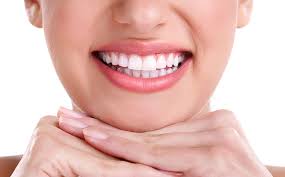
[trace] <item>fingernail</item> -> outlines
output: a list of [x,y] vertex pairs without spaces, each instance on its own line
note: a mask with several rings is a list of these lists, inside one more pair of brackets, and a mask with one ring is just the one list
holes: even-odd
[[62,115],[61,115],[59,119],[59,122],[75,128],[82,129],[86,128],[87,127],[89,126],[84,123],[75,119],[69,118],[71,117],[66,117]]
[[59,115],[60,117],[61,113],[71,117],[74,118],[76,118],[80,119],[86,116],[84,113],[76,112],[63,107],[60,107],[59,110]]
[[103,131],[96,130],[93,128],[87,128],[83,130],[83,134],[86,136],[94,139],[103,140],[108,138],[108,135],[107,134],[102,132]]

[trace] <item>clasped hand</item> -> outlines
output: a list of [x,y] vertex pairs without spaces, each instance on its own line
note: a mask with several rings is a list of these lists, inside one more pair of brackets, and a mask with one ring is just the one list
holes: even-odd
[[159,130],[142,133],[137,133],[120,130],[86,115],[62,108],[58,113],[58,117],[47,117],[42,119],[36,129],[27,150],[12,177],[28,176],[47,177],[76,176],[87,177],[154,177],[173,177],[177,176],[190,177],[273,177],[263,164],[257,158],[250,146],[239,123],[232,112],[223,110],[208,113],[194,119],[192,119],[169,126]]

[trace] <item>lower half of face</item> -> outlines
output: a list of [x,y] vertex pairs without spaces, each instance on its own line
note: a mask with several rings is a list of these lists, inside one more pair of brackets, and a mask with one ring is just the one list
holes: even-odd
[[93,0],[79,1],[75,0],[65,1],[50,0],[43,2],[43,14],[44,26],[47,42],[55,67],[60,79],[72,100],[82,111],[111,125],[122,129],[139,132],[157,129],[192,117],[201,111],[208,101],[219,81],[227,63],[232,47],[236,25],[237,11],[237,0],[208,0],[178,1],[174,0],[152,1],[112,0],[100,1]]

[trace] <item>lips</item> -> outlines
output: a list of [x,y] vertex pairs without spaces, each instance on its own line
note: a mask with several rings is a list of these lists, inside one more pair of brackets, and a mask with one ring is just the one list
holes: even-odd
[[91,55],[96,65],[102,73],[112,84],[120,88],[135,92],[155,92],[167,89],[171,87],[182,78],[192,60],[193,55],[191,51],[176,47],[163,43],[152,43],[130,42],[124,42],[124,41],[111,44],[92,51]]

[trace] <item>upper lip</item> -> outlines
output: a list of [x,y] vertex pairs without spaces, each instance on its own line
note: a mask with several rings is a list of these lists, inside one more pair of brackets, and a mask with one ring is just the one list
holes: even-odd
[[187,48],[172,44],[164,42],[154,42],[136,41],[132,41],[127,40],[123,41],[119,41],[110,43],[97,48],[91,52],[115,52],[127,54],[135,54],[143,56],[148,55],[170,53],[187,52],[192,54],[192,50]]

